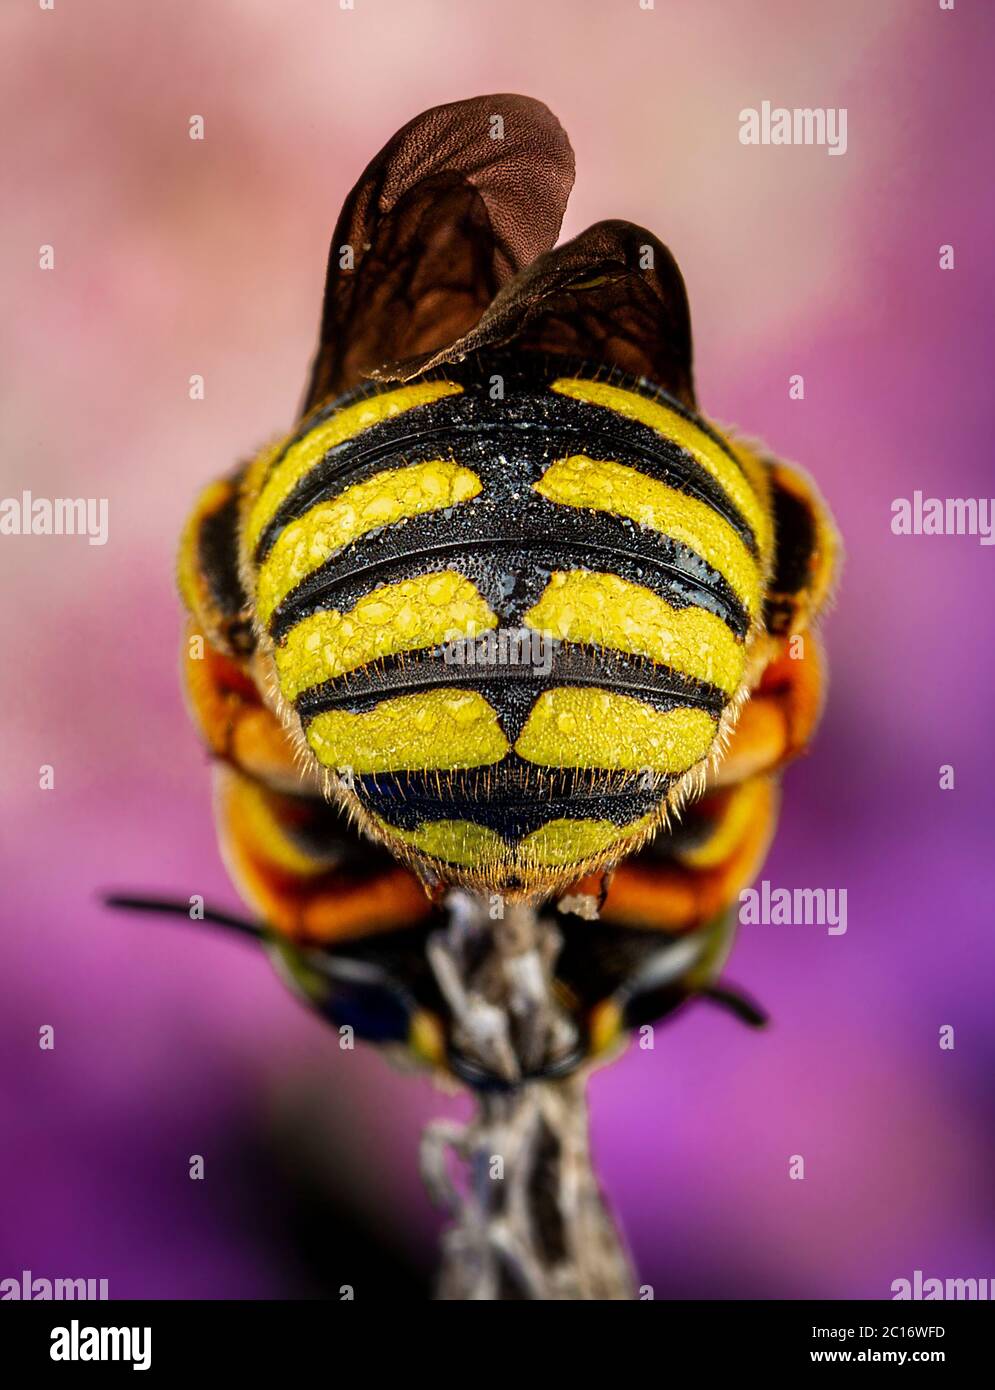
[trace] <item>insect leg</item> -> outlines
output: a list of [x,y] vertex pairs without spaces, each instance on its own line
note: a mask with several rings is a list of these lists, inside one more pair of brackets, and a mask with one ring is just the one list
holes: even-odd
[[732,788],[713,791],[687,809],[680,823],[617,868],[600,914],[603,922],[676,933],[697,929],[722,912],[761,869],[776,823],[778,804],[777,779],[760,775]]
[[344,941],[408,926],[428,918],[433,909],[417,878],[376,848],[359,839],[337,807],[317,797],[287,794],[270,788],[221,763],[216,769],[216,814],[223,857],[242,896],[271,928],[299,943],[322,944]]

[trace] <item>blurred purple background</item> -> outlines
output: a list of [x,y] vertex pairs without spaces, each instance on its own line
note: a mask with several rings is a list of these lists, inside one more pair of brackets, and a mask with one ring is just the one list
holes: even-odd
[[[991,841],[992,550],[971,537],[893,537],[892,498],[991,495],[992,184],[988,172],[993,9],[972,3],[758,0],[557,3],[360,0],[347,12],[328,1],[182,0],[160,7],[99,0],[44,12],[27,0],[3,8],[4,89],[2,495],[108,497],[110,543],[90,548],[82,538],[0,537],[4,602],[0,1075],[0,1276],[107,1277],[111,1296],[274,1297],[332,1292],[342,1283],[421,1293],[439,1225],[415,1172],[423,1121],[466,1106],[366,1052],[348,1053],[286,994],[261,956],[204,928],[108,914],[95,901],[99,888],[126,885],[238,908],[215,849],[206,761],[186,721],[176,679],[179,614],[171,580],[177,534],[198,487],[291,423],[316,333],[328,236],[344,195],[365,163],[398,126],[429,105],[483,92],[519,91],[547,100],[573,137],[579,172],[564,234],[605,216],[642,221],[671,246],[689,283],[701,405],[810,469],[832,503],[849,552],[839,601],[825,628],[833,668],[829,710],[812,755],[787,775],[782,826],[764,874],[777,886],[846,887],[850,928],[743,927],[728,973],[770,1009],[774,1027],[758,1036],[699,1006],[592,1080],[594,1138],[604,1181],[656,1297],[887,1297],[896,1277],[993,1276],[993,859]],[[741,146],[738,113],[762,103],[848,108],[848,151]],[[206,400],[188,400],[190,374],[206,377]],[[790,374],[805,375],[805,401],[788,400]],[[205,1155],[206,1181],[187,1178],[192,1153]],[[787,1180],[791,1154],[805,1156],[805,1181]],[[189,115],[204,115],[206,140],[188,139]],[[55,247],[55,271],[38,270],[38,247]],[[40,765],[55,766],[55,790],[38,790]],[[940,764],[955,766],[955,790],[939,790]],[[938,270],[943,243],[955,246],[956,270]],[[38,1049],[41,1025],[55,1026],[55,1050]],[[938,1048],[943,1024],[954,1025],[956,1050]]]

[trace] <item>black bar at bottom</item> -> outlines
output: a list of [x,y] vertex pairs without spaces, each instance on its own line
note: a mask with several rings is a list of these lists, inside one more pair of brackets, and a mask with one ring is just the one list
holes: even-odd
[[435,1374],[452,1380],[455,1348],[463,1346],[455,1361],[469,1378],[485,1368],[492,1377],[503,1363],[520,1371],[533,1356],[526,1348],[545,1341],[558,1378],[571,1360],[598,1352],[616,1366],[620,1383],[678,1366],[707,1373],[730,1370],[761,1375],[769,1369],[791,1371],[814,1367],[832,1377],[864,1364],[955,1368],[963,1374],[988,1362],[993,1322],[990,1302],[658,1302],[624,1310],[586,1311],[578,1324],[568,1312],[521,1325],[510,1311],[485,1314],[485,1325],[452,1307],[381,1302],[372,1287],[335,1302],[114,1301],[102,1302],[0,1302],[0,1335],[4,1364],[19,1366],[18,1384],[72,1384],[79,1376],[140,1375],[139,1386],[156,1376],[181,1386],[184,1373],[278,1374],[282,1383],[305,1372],[330,1384],[344,1374],[354,1380],[368,1368],[377,1383],[389,1363],[430,1382]]

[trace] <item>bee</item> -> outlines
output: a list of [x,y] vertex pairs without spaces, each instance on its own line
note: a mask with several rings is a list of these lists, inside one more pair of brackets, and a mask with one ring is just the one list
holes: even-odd
[[569,140],[549,109],[534,100],[502,94],[436,107],[404,126],[369,165],[347,199],[331,243],[319,345],[298,421],[286,436],[201,493],[181,539],[178,582],[188,617],[182,665],[191,716],[214,758],[217,833],[229,871],[285,978],[332,1023],[483,1091],[569,1075],[618,1049],[630,1031],[697,997],[713,998],[755,1024],[763,1014],[718,979],[734,937],[737,896],[761,868],[777,820],[780,770],[807,746],[820,717],[826,674],[815,626],[832,587],[840,545],[827,507],[806,475],[700,414],[694,390],[688,295],[673,256],[648,230],[609,220],[555,246],[575,167]]

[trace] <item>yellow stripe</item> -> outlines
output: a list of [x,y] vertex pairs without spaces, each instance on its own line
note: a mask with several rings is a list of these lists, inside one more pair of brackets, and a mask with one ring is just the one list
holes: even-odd
[[574,399],[608,409],[651,428],[686,451],[720,486],[750,526],[761,552],[766,554],[770,541],[770,525],[768,515],[759,497],[740,467],[706,432],[673,409],[636,393],[605,383],[566,378],[552,382],[551,390]]
[[526,761],[552,767],[600,768],[680,774],[704,759],[715,737],[717,724],[713,716],[698,708],[679,707],[663,713],[634,698],[598,689],[566,687],[544,692],[536,702],[514,749]]
[[239,778],[229,789],[230,800],[227,814],[231,824],[247,843],[250,853],[263,858],[270,864],[297,877],[309,877],[328,872],[329,862],[303,850],[292,840],[280,819],[269,793],[257,783],[246,778]]
[[758,536],[758,546],[767,558],[774,544],[771,504],[771,484],[768,466],[759,456],[742,441],[732,438],[726,438],[726,443],[738,462],[750,485],[753,492],[760,500],[762,512],[765,522],[764,533]]
[[559,867],[586,862],[595,858],[621,841],[626,841],[649,826],[655,818],[652,814],[621,827],[610,821],[585,819],[577,820],[567,818],[549,821],[523,839],[519,847],[519,857],[524,864],[551,867]]
[[431,647],[497,626],[497,618],[472,583],[453,571],[440,571],[376,589],[362,597],[350,611],[322,610],[294,626],[273,652],[281,690],[285,698],[292,701],[305,689],[357,669],[384,656]]
[[451,769],[462,767],[477,767],[500,761],[510,749],[492,706],[478,693],[451,689],[436,690],[386,699],[365,714],[334,710],[318,714],[307,728],[306,739],[322,765],[339,769],[347,767],[359,774],[404,770]]
[[577,455],[552,462],[534,489],[550,501],[577,508],[588,508],[627,517],[691,548],[726,579],[751,616],[757,613],[760,601],[760,572],[747,547],[731,525],[708,505],[618,462]]
[[696,606],[678,610],[644,586],[633,584],[613,574],[573,571],[555,572],[538,602],[524,615],[524,624],[564,641],[585,643],[646,656],[696,680],[708,682],[732,695],[742,680],[746,648],[718,616]]
[[297,484],[330,449],[351,439],[375,425],[415,408],[461,392],[460,385],[443,381],[421,383],[364,398],[340,410],[314,428],[302,439],[291,446],[266,480],[247,518],[246,539],[249,555],[253,553],[263,532],[283,502]]
[[750,829],[764,823],[769,816],[772,788],[768,778],[758,778],[743,784],[730,793],[729,799],[721,815],[714,823],[707,838],[700,844],[680,851],[676,856],[683,865],[696,870],[708,870],[720,866],[738,849]]
[[389,839],[398,841],[431,858],[468,868],[498,863],[508,858],[508,847],[497,833],[486,827],[466,820],[448,820],[424,823],[413,831],[406,831],[390,825],[379,817],[372,817]]
[[261,621],[266,623],[279,603],[306,577],[321,566],[337,549],[373,530],[413,516],[450,507],[480,494],[483,485],[476,474],[453,461],[436,460],[384,471],[315,506],[283,529],[260,569],[257,584],[257,607]]
[[378,817],[373,818],[383,834],[430,858],[471,869],[505,866],[526,873],[539,867],[561,867],[588,862],[620,842],[627,842],[650,827],[655,817],[651,814],[622,827],[606,820],[575,820],[567,818],[549,821],[513,845],[489,828],[467,820],[448,820],[425,822],[413,831],[401,830]]

